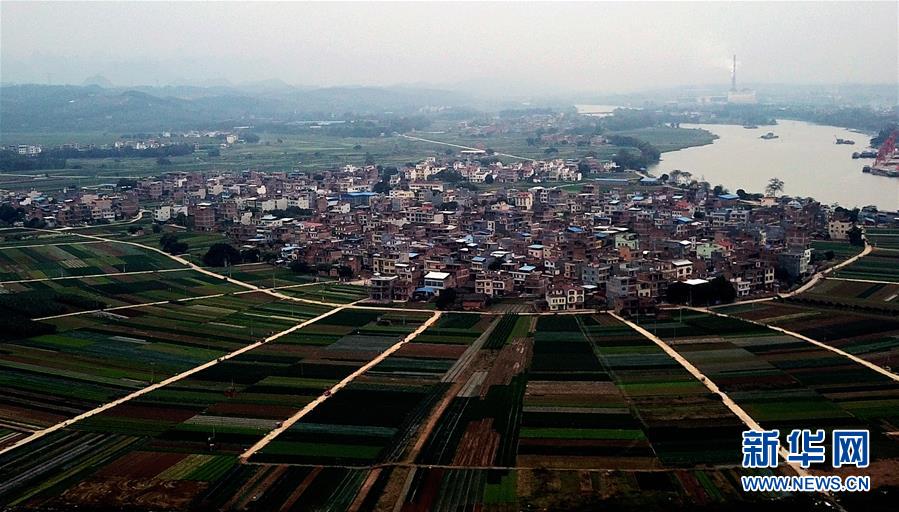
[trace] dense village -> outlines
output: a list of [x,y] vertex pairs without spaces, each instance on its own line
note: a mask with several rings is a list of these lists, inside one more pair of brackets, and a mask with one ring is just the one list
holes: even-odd
[[693,302],[715,303],[771,295],[797,284],[834,258],[832,253],[812,250],[812,240],[848,240],[857,224],[887,222],[888,216],[864,209],[856,218],[809,199],[716,193],[706,185],[671,177],[603,178],[582,181],[582,171],[619,176],[608,162],[555,160],[483,165],[470,154],[442,161],[432,158],[399,169],[370,165],[309,174],[297,172],[211,174],[171,172],[158,177],[65,191],[59,195],[39,193],[10,194],[7,201],[27,226],[61,227],[127,221],[141,215],[152,215],[156,231],[222,232],[233,246],[275,264],[343,279],[365,279],[373,302],[442,300],[442,307],[480,309],[493,302],[524,304],[551,311],[608,308],[627,314],[651,313],[659,304],[683,295]]

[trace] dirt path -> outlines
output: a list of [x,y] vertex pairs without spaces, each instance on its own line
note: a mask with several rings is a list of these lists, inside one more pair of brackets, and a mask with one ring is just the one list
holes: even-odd
[[52,246],[75,245],[95,244],[103,242],[94,240],[89,241],[73,242],[61,242],[53,243],[37,244],[33,244],[13,246],[4,246],[0,247],[0,251],[5,250],[18,249],[31,248]]
[[732,318],[750,323],[783,333],[802,340],[851,360],[893,380],[899,382],[899,375],[879,366],[840,349],[803,335],[786,329],[756,321],[728,315],[705,308],[693,307],[684,307],[688,309],[727,318]]
[[827,278],[833,281],[839,281],[858,282],[876,284],[899,285],[899,282],[895,281],[886,281],[880,280],[862,279],[846,278],[832,277]]
[[840,263],[815,274],[811,279],[794,291],[780,294],[780,297],[787,298],[800,294],[810,289],[829,274],[843,267],[851,264],[861,258],[870,254],[873,250],[872,246],[866,244],[864,250],[860,253]]
[[[429,143],[464,149],[464,150],[479,151],[479,149],[462,145],[450,143],[434,140],[411,136],[402,133],[400,136],[407,139],[416,141]],[[526,161],[534,161],[534,159],[500,152],[493,153],[496,155],[509,157]]]
[[404,462],[413,463],[446,410],[462,389],[467,383],[471,372],[467,371],[472,365],[486,341],[499,323],[499,319],[492,321],[491,326],[480,335],[466,350],[443,376],[441,382],[452,382],[451,386],[443,396],[440,401],[432,410],[427,419],[416,434],[407,452],[403,458]]
[[246,463],[252,455],[259,451],[298,421],[358,377],[384,360],[437,321],[442,313],[438,311],[411,333],[401,340],[384,351],[333,386],[292,416],[286,420],[278,427],[270,432],[242,454],[238,458],[242,463]]
[[44,429],[37,431],[26,437],[0,450],[0,455],[16,448],[34,441],[51,433],[67,427],[79,421],[101,413],[119,405],[173,383],[177,382],[222,362],[242,354],[293,332],[309,324],[322,319],[339,311],[344,308],[337,308],[305,321],[258,341],[203,364],[195,367],[151,385],[140,389],[125,396]]
[[[706,377],[701,371],[665,342],[640,326],[614,313],[608,313],[613,317],[624,323],[648,339],[652,341],[667,354],[680,364],[695,378],[703,384],[713,393],[720,396],[725,406],[752,430],[765,430],[755,420],[738,405],[711,380]],[[810,474],[798,464],[787,461],[788,450],[782,446],[779,452],[784,461],[800,476],[807,476]]]
[[185,268],[177,268],[175,269],[166,269],[139,271],[128,272],[108,273],[71,276],[65,276],[42,278],[26,279],[6,281],[0,281],[0,285],[9,284],[28,283],[75,279],[90,278],[96,278],[112,276],[124,276],[176,272],[182,272],[192,270]]

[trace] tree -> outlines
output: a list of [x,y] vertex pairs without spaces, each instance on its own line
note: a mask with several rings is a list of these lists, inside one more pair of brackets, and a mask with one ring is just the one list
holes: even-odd
[[162,249],[167,250],[168,246],[177,241],[177,235],[170,233],[165,233],[160,237],[159,244]]
[[32,228],[42,228],[46,227],[47,223],[42,219],[37,217],[33,217],[26,222],[25,223],[25,227]]
[[312,273],[313,269],[304,261],[300,260],[293,260],[289,265],[290,270],[294,272],[300,274],[307,274]]
[[188,244],[181,241],[177,241],[171,244],[170,244],[167,250],[170,254],[175,255],[184,254],[188,252],[189,248]]
[[895,130],[899,129],[899,125],[893,123],[880,130],[876,136],[870,140],[870,146],[876,148],[883,144],[890,136]]
[[172,163],[170,159],[163,157],[158,157],[156,161],[158,166],[168,166],[172,165]]
[[349,267],[344,265],[338,266],[338,277],[342,280],[347,280],[353,277],[354,274],[352,269]]
[[485,184],[493,184],[495,180],[492,174],[490,174],[485,177]]
[[[609,143],[622,148],[613,159],[617,165],[624,168],[639,169],[647,167],[659,161],[661,153],[656,147],[645,141],[634,137],[617,135],[610,135],[606,137]],[[636,155],[627,148],[634,148],[638,150],[640,154]]]
[[437,309],[442,310],[448,309],[453,306],[456,300],[457,292],[455,288],[446,288],[441,291],[436,300],[436,305]]
[[175,224],[181,226],[187,227],[188,225],[189,217],[183,212],[179,212],[176,216],[175,220]]
[[446,169],[435,174],[434,173],[434,177],[444,182],[449,183],[457,183],[463,180],[464,178],[460,172],[452,169]]
[[775,196],[779,193],[783,191],[784,187],[784,182],[780,179],[776,177],[772,177],[769,181],[765,189],[766,194],[770,196]]
[[8,204],[4,203],[0,208],[0,221],[7,224],[11,224],[24,219],[24,209],[20,208],[15,208]]
[[374,156],[370,153],[366,152],[364,156],[364,165],[373,165],[375,164],[375,160]]
[[851,245],[856,246],[862,247],[865,245],[863,237],[862,230],[857,226],[853,226],[847,233],[848,238]]
[[257,263],[260,259],[260,252],[258,248],[252,248],[248,249],[240,250],[240,258],[242,262],[247,263]]
[[210,247],[202,259],[204,263],[209,266],[220,267],[232,265],[241,263],[241,255],[239,251],[229,244],[225,243],[216,243]]
[[174,255],[186,253],[188,251],[189,247],[187,243],[179,241],[177,235],[170,233],[165,233],[160,238],[159,245],[164,251]]

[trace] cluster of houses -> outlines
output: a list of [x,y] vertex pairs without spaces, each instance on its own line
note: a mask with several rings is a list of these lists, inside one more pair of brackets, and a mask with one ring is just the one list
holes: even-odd
[[[356,278],[367,278],[373,302],[426,300],[451,290],[465,307],[481,307],[485,302],[500,299],[535,303],[549,310],[572,310],[606,306],[626,313],[651,308],[665,299],[668,286],[676,281],[695,286],[721,276],[732,284],[738,298],[774,293],[782,280],[797,281],[816,270],[811,241],[817,238],[845,239],[855,224],[811,199],[767,198],[762,201],[744,201],[734,194],[715,194],[703,187],[679,188],[657,183],[585,181],[579,189],[539,184],[577,171],[579,164],[562,161],[480,165],[465,160],[440,164],[432,159],[388,173],[378,166],[349,167],[316,173],[250,171],[214,174],[171,172],[155,178],[139,180],[135,187],[124,191],[112,185],[51,198],[37,192],[11,197],[7,200],[56,226],[128,218],[144,206],[159,224],[178,223],[192,230],[226,233],[237,248],[255,248],[277,254],[277,262],[306,262],[308,268],[348,268]],[[437,179],[446,168],[456,171],[469,181],[478,181],[484,172],[493,177],[492,186],[463,187]]]
[[[119,149],[145,150],[162,148],[177,143],[185,142],[172,139],[202,139],[189,141],[197,151],[203,144],[203,139],[213,139],[220,147],[226,147],[242,141],[238,130],[250,127],[238,127],[233,130],[226,130],[174,132],[167,131],[151,136],[144,135],[139,137],[124,137],[115,141],[111,144],[92,144],[68,143],[55,146],[48,149],[81,151]],[[23,156],[38,156],[47,149],[41,144],[25,143],[5,146],[1,148]]]
[[49,194],[33,190],[27,193],[9,193],[3,202],[17,209],[24,209],[27,220],[50,228],[102,223],[106,223],[133,218],[140,210],[139,196],[135,190],[123,190],[114,183],[96,186],[84,187],[76,191],[64,191],[59,194]]

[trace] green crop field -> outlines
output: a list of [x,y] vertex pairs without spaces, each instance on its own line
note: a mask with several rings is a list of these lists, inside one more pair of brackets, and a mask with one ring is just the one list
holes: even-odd
[[161,254],[130,245],[101,242],[74,242],[60,245],[44,244],[44,245],[10,246],[0,248],[0,281],[7,281],[105,274],[119,272],[132,272],[179,268],[183,266]]
[[835,241],[828,241],[816,240],[811,242],[811,246],[816,252],[825,253],[829,251],[833,252],[834,256],[834,261],[837,262],[845,260],[860,253],[863,249],[860,247],[851,245],[847,242]]
[[899,251],[881,250],[875,250],[874,252],[837,271],[835,276],[840,278],[866,280],[894,282],[899,282]]

